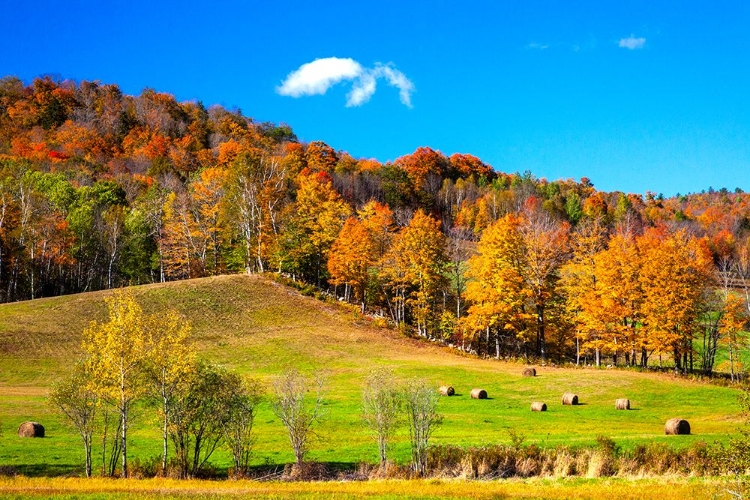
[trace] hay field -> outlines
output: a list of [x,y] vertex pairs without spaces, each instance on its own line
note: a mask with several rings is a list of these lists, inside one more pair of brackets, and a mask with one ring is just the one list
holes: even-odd
[[[457,395],[440,399],[444,423],[434,434],[434,444],[477,445],[510,442],[510,431],[525,436],[525,442],[546,446],[593,446],[598,435],[606,435],[623,447],[659,440],[680,447],[696,441],[726,441],[742,424],[734,390],[652,373],[537,366],[537,377],[522,377],[523,365],[464,357],[446,348],[406,338],[393,331],[376,327],[347,308],[305,297],[262,276],[237,275],[135,287],[136,296],[148,313],[170,307],[178,310],[193,322],[195,344],[202,357],[267,381],[290,365],[305,371],[321,369],[327,373],[326,412],[308,458],[344,467],[376,461],[376,447],[361,423],[359,408],[362,382],[372,367],[389,366],[401,377],[423,377],[436,386],[453,385]],[[104,318],[107,291],[0,305],[0,439],[0,466],[11,466],[27,476],[77,474],[82,471],[79,439],[65,420],[47,405],[46,394],[50,383],[68,371],[78,355],[81,333],[91,320]],[[294,460],[284,431],[267,404],[263,405],[256,421],[257,439],[254,464],[285,464]],[[138,410],[129,448],[130,457],[146,461],[160,454],[159,428],[152,410]],[[21,439],[16,436],[17,425],[26,420],[40,421],[47,429],[45,439]],[[664,423],[675,416],[690,421],[692,436],[664,436]],[[401,432],[392,452],[398,462],[408,462],[408,434]],[[227,453],[217,453],[212,461],[220,472],[230,464]],[[574,406],[560,404],[564,392],[575,392],[581,404]],[[630,398],[631,411],[615,411],[616,398]],[[476,401],[469,396],[474,387],[486,390],[489,398]],[[547,412],[530,412],[530,403],[536,401],[547,403]]]

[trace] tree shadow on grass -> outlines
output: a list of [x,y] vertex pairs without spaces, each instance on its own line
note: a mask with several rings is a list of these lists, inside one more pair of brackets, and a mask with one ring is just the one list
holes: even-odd
[[81,466],[76,466],[68,464],[58,464],[54,465],[48,464],[12,464],[0,468],[0,476],[7,476],[22,475],[28,477],[57,477],[61,476],[70,477],[84,476],[84,468]]

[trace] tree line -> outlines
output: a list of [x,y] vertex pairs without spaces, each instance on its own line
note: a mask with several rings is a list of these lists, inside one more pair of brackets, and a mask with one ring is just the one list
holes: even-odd
[[14,77],[0,79],[0,300],[8,301],[235,272],[276,272],[358,305],[364,313],[382,316],[402,328],[483,355],[600,362],[606,354],[615,363],[647,365],[651,358],[664,356],[679,369],[713,370],[716,348],[723,343],[731,355],[730,370],[734,373],[748,312],[750,197],[740,190],[715,190],[673,197],[598,192],[589,179],[547,181],[526,173],[501,173],[470,154],[445,155],[426,146],[388,163],[354,158],[319,141],[300,143],[289,126],[257,122],[239,112],[195,102],[179,103],[170,95],[147,89],[137,96],[124,95],[116,85],[40,78],[27,85]]

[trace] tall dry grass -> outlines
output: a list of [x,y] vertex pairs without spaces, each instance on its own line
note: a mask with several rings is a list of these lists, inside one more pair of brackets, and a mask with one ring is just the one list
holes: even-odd
[[723,492],[735,485],[719,479],[689,480],[684,478],[646,479],[520,479],[478,482],[455,479],[351,481],[347,482],[307,482],[217,481],[156,479],[140,480],[110,480],[100,479],[0,477],[0,496],[16,498],[51,498],[104,499],[121,497],[131,499],[182,498],[268,498],[281,499],[292,498],[345,499],[366,498],[375,499],[417,498],[423,499],[454,498],[490,499],[496,498],[533,499],[606,498],[610,500],[682,500],[686,498],[722,498]]
[[434,446],[429,449],[428,463],[430,476],[472,479],[525,478],[533,477],[554,478],[583,477],[587,478],[618,477],[710,476],[737,472],[731,468],[737,461],[736,449],[719,444],[695,443],[688,447],[677,449],[658,442],[634,446],[633,450],[622,450],[609,438],[599,437],[595,448],[574,448],[563,446],[552,448],[541,448],[535,445],[491,445],[478,447]]

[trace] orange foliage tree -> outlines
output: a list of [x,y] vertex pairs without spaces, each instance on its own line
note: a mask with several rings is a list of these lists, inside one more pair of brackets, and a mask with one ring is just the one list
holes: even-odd
[[415,189],[420,190],[424,189],[428,181],[431,176],[441,178],[447,171],[449,164],[448,159],[442,154],[428,147],[420,147],[415,152],[410,155],[402,156],[395,161],[395,164],[406,172]]
[[689,235],[684,229],[669,233],[664,227],[648,229],[637,241],[642,258],[639,282],[644,297],[640,310],[643,323],[643,343],[645,348],[655,352],[672,354],[676,370],[687,370],[692,362],[692,340],[702,304],[710,287],[715,281],[715,270],[706,242]]
[[352,287],[356,299],[360,301],[363,313],[366,307],[367,288],[370,281],[370,268],[374,262],[374,252],[375,244],[366,226],[355,217],[349,217],[344,224],[340,233],[332,245],[327,264],[331,283],[335,285],[345,285],[345,298],[349,298],[348,289]]
[[390,291],[389,295],[394,319],[401,324],[406,318],[407,305],[413,317],[419,334],[423,336],[430,336],[430,323],[433,317],[436,295],[443,285],[443,269],[447,260],[445,252],[445,238],[440,229],[440,223],[419,209],[412,218],[409,224],[397,234],[390,250],[384,258],[384,279]]

